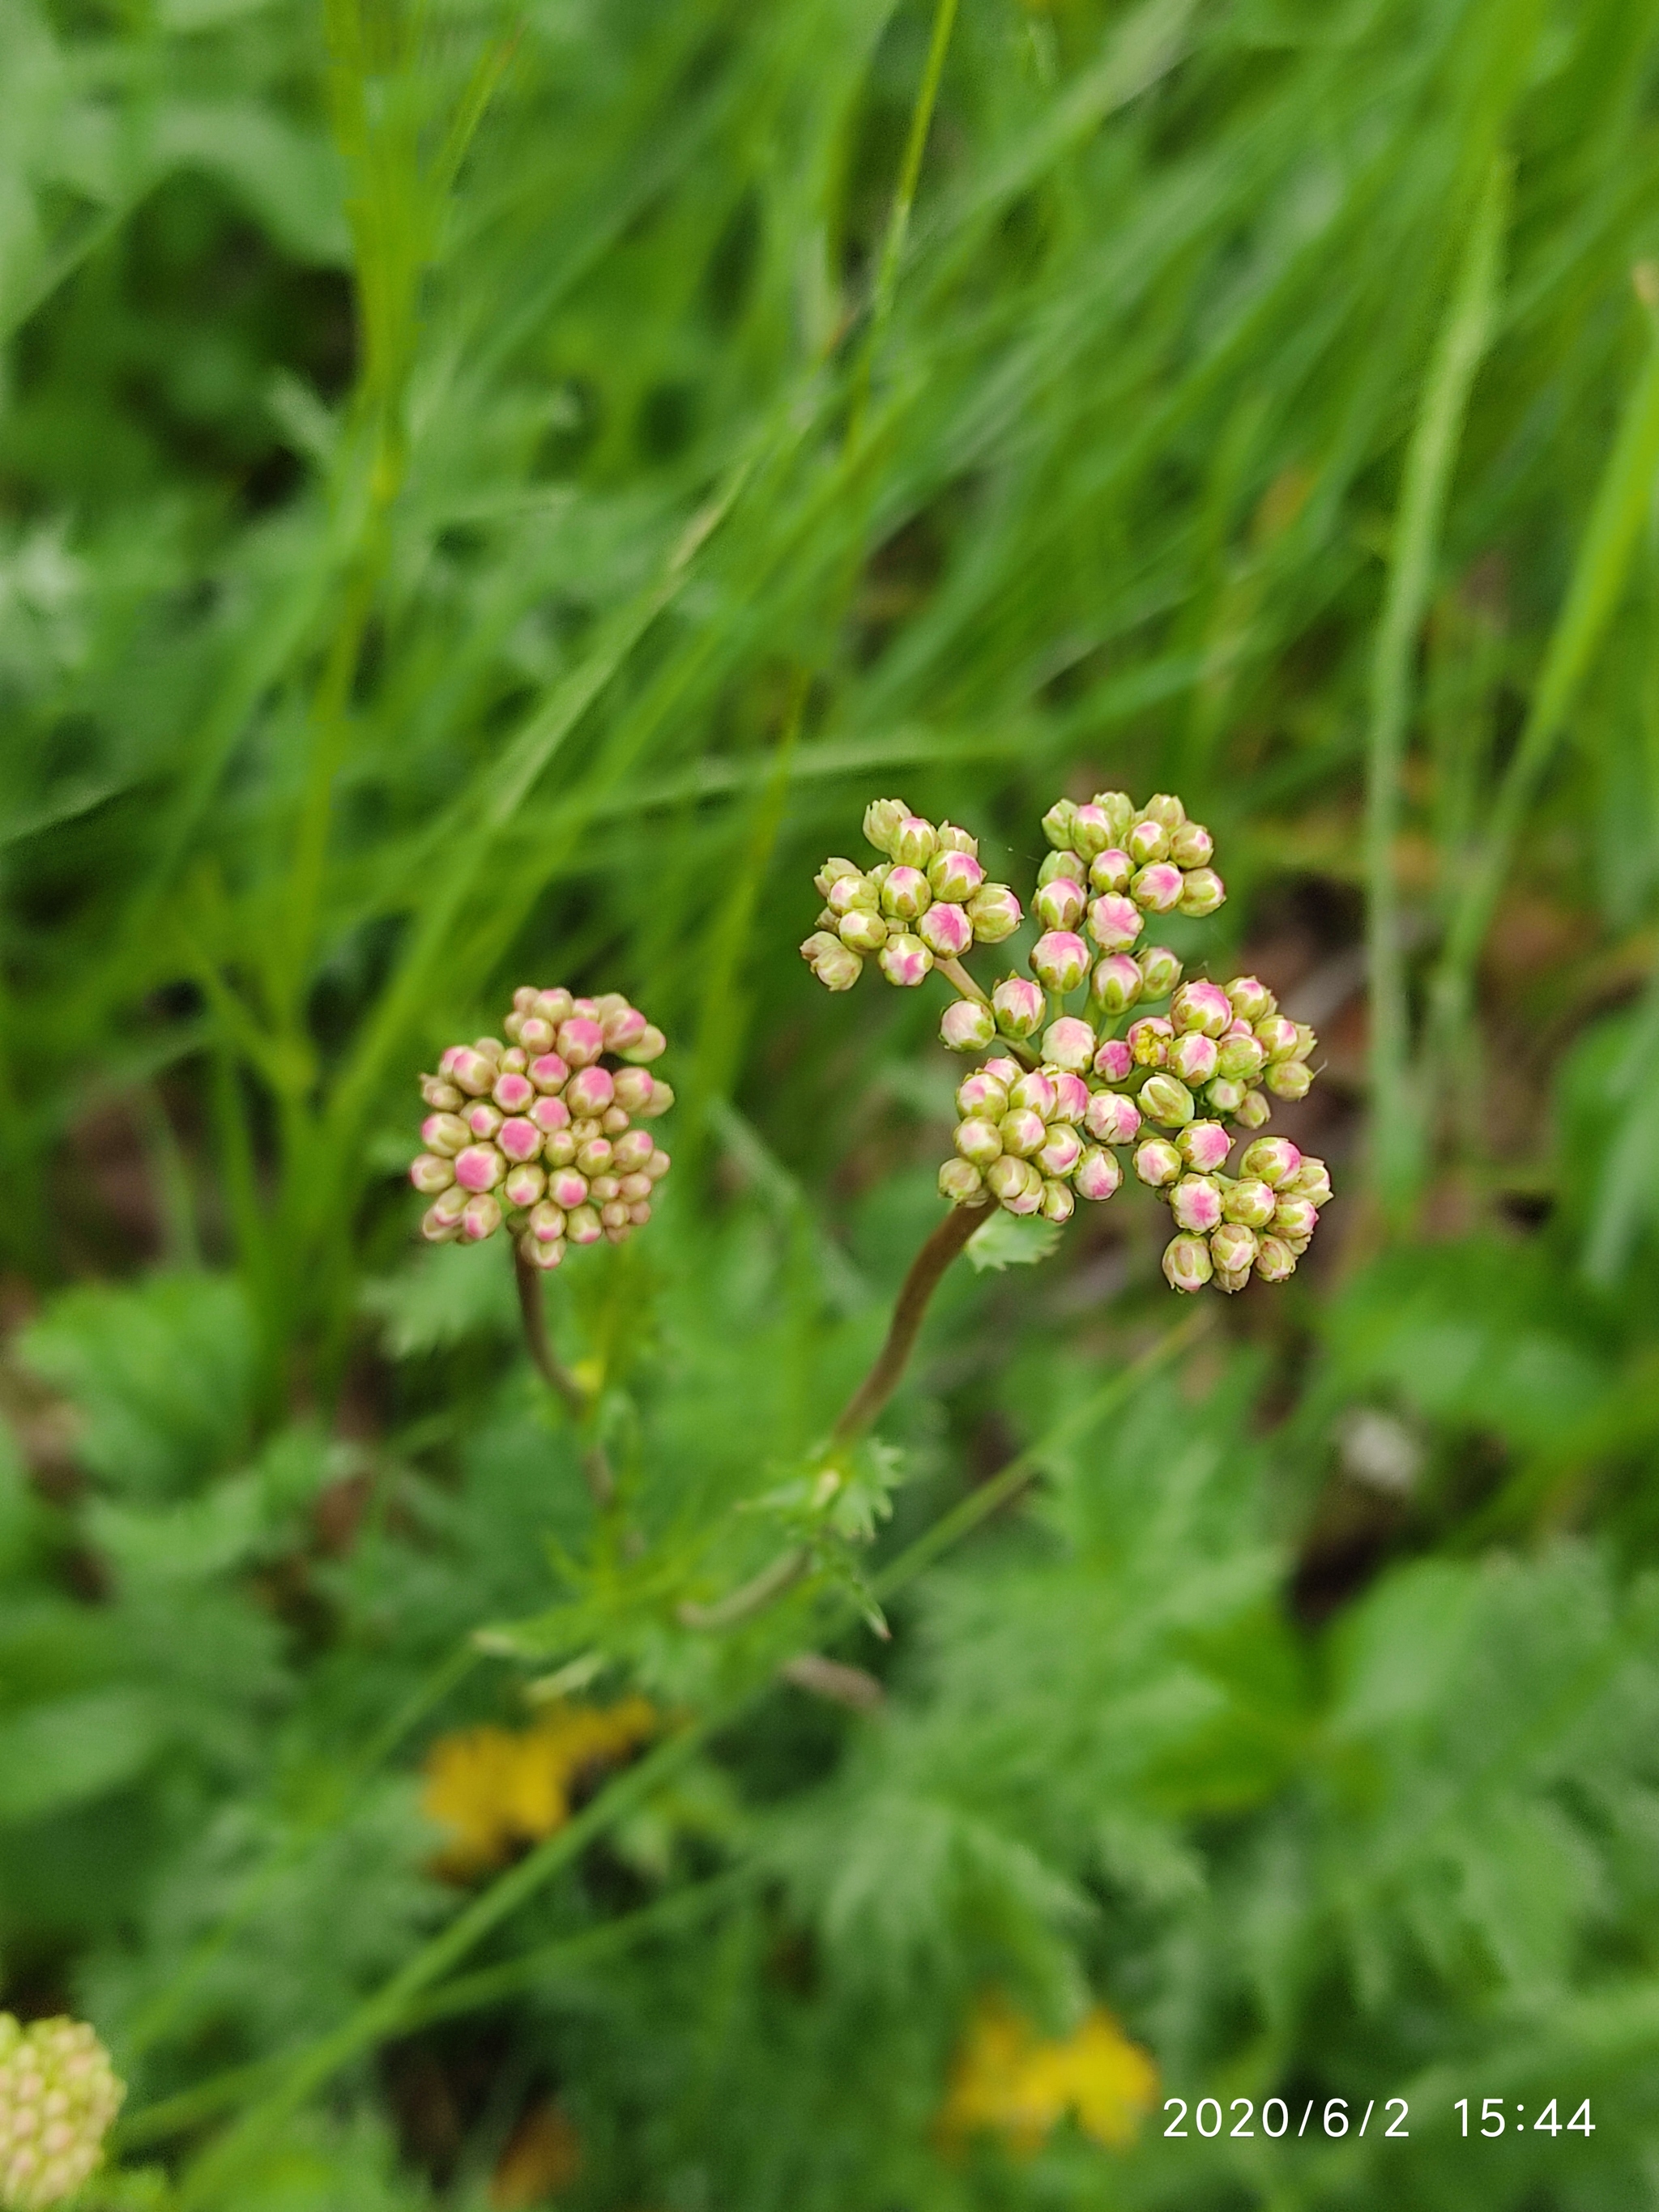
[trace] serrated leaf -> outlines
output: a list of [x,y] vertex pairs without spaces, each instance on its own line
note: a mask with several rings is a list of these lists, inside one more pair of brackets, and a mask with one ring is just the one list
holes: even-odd
[[976,1272],[1000,1272],[1013,1265],[1035,1265],[1052,1255],[1060,1238],[1060,1226],[1035,1216],[1017,1217],[999,1206],[992,1209],[989,1218],[976,1231],[965,1247],[968,1258]]

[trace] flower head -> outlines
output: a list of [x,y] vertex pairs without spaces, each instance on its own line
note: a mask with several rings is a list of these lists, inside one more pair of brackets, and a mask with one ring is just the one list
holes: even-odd
[[8,2212],[37,2212],[71,2196],[99,2165],[104,2139],[126,2093],[91,2027],[63,2016],[34,2021],[24,2028],[10,2014],[0,2013],[0,2205]]

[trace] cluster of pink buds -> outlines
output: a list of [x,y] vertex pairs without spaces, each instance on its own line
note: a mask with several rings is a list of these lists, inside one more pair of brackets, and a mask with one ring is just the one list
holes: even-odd
[[528,986],[519,988],[502,1025],[507,1042],[489,1036],[446,1050],[435,1074],[419,1079],[428,1115],[421,1127],[424,1149],[409,1169],[411,1183],[433,1200],[422,1230],[430,1242],[483,1241],[505,1224],[524,1258],[547,1270],[559,1266],[568,1244],[620,1243],[650,1219],[652,1193],[672,1164],[647,1131],[634,1125],[664,1115],[675,1102],[671,1087],[647,1070],[666,1047],[663,1035],[618,993],[592,1000]]
[[72,2197],[99,2164],[104,2139],[125,2094],[101,2043],[90,2026],[64,2017],[38,2021],[25,2028],[10,2014],[0,2013],[0,2205],[8,2212],[34,2212]]
[[1103,1201],[1125,1181],[1119,1152],[1127,1150],[1135,1176],[1170,1203],[1178,1232],[1164,1253],[1164,1273],[1176,1290],[1241,1289],[1252,1273],[1270,1282],[1288,1277],[1306,1247],[1331,1185],[1324,1166],[1280,1139],[1249,1144],[1236,1179],[1224,1172],[1235,1143],[1269,1122],[1273,1099],[1300,1100],[1314,1081],[1315,1032],[1282,1016],[1273,994],[1255,977],[1182,981],[1182,963],[1168,948],[1140,943],[1148,914],[1212,915],[1226,897],[1208,830],[1188,819],[1180,799],[1159,794],[1138,811],[1125,793],[1105,793],[1084,805],[1061,800],[1042,821],[1051,850],[1042,866],[1032,910],[1043,928],[1029,956],[1030,977],[1008,975],[986,994],[961,963],[974,941],[1000,942],[1023,918],[1012,890],[981,883],[973,839],[882,800],[867,811],[865,833],[893,862],[862,875],[848,861],[830,860],[816,882],[830,903],[801,951],[829,988],[848,988],[872,951],[891,982],[915,985],[937,964],[959,994],[942,1016],[942,1041],[958,1052],[994,1052],[958,1088],[956,1155],[940,1169],[940,1191],[954,1203],[1066,1220],[1078,1196]]

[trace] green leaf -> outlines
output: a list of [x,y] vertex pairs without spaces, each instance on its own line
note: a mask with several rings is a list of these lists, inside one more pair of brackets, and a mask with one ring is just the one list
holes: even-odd
[[991,1209],[988,1219],[973,1234],[964,1249],[971,1265],[977,1272],[1000,1272],[1011,1266],[1032,1266],[1049,1257],[1058,1245],[1061,1227],[1036,1216],[1017,1217],[998,1205]]

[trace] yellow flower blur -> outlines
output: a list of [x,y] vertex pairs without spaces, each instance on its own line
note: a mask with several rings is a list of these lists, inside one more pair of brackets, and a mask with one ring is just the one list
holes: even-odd
[[1142,2117],[1157,2103],[1158,2069],[1149,2052],[1127,2039],[1110,2013],[1095,2008],[1070,2036],[1057,2039],[1039,2039],[1030,2023],[999,2001],[991,1999],[978,2009],[958,2054],[939,2120],[940,2140],[952,2148],[974,2132],[994,2131],[1020,2155],[1035,2155],[1054,2128],[1069,2115],[1091,2140],[1110,2148],[1124,2148],[1133,2140]]
[[606,1708],[567,1705],[553,1711],[531,1729],[516,1731],[486,1724],[438,1738],[427,1755],[422,1805],[428,1816],[449,1831],[451,1838],[438,1861],[442,1872],[461,1879],[500,1864],[518,1847],[550,1835],[570,1818],[572,1792],[583,1779],[623,1759],[655,1730],[658,1715],[647,1700],[635,1696]]

